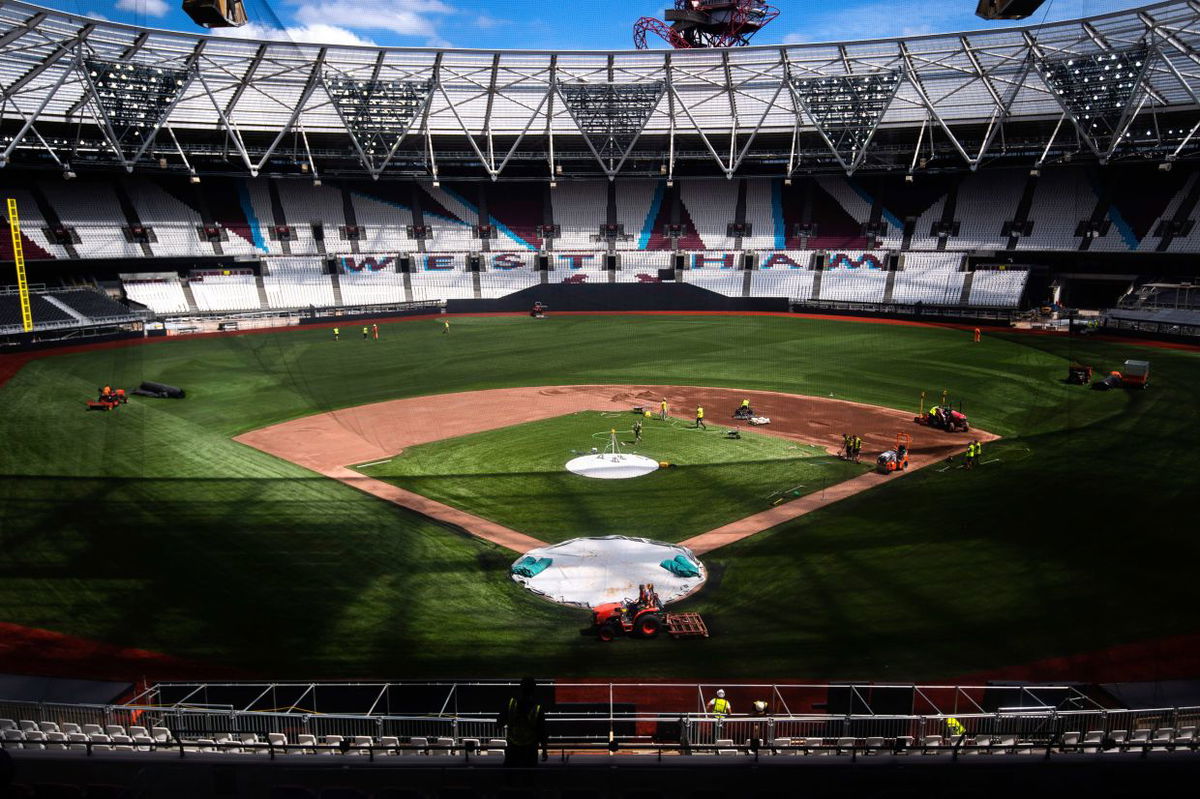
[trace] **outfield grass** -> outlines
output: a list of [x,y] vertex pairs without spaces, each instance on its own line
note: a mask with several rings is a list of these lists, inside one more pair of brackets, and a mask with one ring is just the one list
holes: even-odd
[[[385,325],[381,342],[332,341],[328,331],[303,329],[211,339],[185,339],[45,358],[28,364],[0,392],[0,552],[0,620],[229,664],[270,677],[381,677],[501,675],[929,679],[1200,629],[1194,613],[1194,454],[1200,447],[1195,415],[1200,359],[1194,354],[1075,339],[988,334],[978,346],[958,330],[771,317],[573,316],[534,321],[522,317],[462,318],[446,337],[432,320]],[[706,641],[623,642],[604,648],[575,634],[587,615],[538,600],[507,578],[511,553],[455,533],[367,495],[231,441],[238,433],[297,416],[397,397],[506,386],[556,383],[691,384],[786,391],[914,409],[920,391],[952,390],[979,426],[1007,437],[987,450],[1001,461],[972,473],[928,468],[709,555],[710,582],[686,607],[702,611],[715,635]],[[1094,392],[1062,382],[1071,359],[1108,369],[1139,355],[1153,362],[1153,385],[1147,392]],[[85,413],[81,404],[103,383],[131,387],[144,378],[179,384],[189,390],[186,401],[135,400],[113,414]]]
[[[843,462],[816,447],[746,431],[738,441],[725,439],[725,427],[714,425],[702,431],[679,419],[644,419],[643,441],[635,444],[629,427],[636,417],[628,413],[582,412],[411,447],[392,461],[359,468],[364,473],[475,514],[552,543],[584,535],[635,535],[673,543],[770,508],[777,492],[787,491],[787,497],[803,496],[867,471],[870,466]],[[576,455],[607,447],[610,430],[618,428],[624,452],[640,454],[673,465],[636,479],[605,480],[583,477],[566,471],[564,464]]]

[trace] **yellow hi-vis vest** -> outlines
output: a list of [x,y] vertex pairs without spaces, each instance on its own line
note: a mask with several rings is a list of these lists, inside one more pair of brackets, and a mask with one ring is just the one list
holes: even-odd
[[703,418],[704,416],[704,412],[702,407],[698,407],[696,413],[697,418]]
[[506,732],[507,742],[514,746],[535,746],[538,741],[538,720],[540,713],[540,705],[533,705],[527,714],[520,714],[517,698],[510,698],[507,717]]
[[954,717],[946,718],[946,723],[949,730],[952,735],[962,735],[965,731],[965,726]]
[[725,698],[717,698],[713,700],[713,713],[716,715],[729,715],[730,703]]

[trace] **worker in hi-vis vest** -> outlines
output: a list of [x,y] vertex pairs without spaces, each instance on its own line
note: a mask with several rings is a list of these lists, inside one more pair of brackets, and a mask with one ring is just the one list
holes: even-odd
[[696,409],[696,420],[695,427],[705,429],[706,431],[706,426],[704,422],[704,410],[702,406],[698,406]]
[[536,767],[539,744],[543,751],[543,759],[547,758],[547,738],[544,709],[536,700],[535,694],[536,682],[532,677],[526,677],[521,681],[520,694],[510,699],[500,720],[505,728],[506,741],[504,765],[511,767]]
[[719,688],[714,698],[710,699],[707,706],[710,713],[720,718],[727,716],[732,712],[732,705],[725,697],[725,691]]

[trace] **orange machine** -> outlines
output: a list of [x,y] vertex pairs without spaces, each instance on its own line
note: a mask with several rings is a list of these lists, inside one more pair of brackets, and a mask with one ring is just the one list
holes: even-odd
[[908,454],[911,446],[911,435],[899,431],[896,435],[894,448],[879,454],[877,461],[877,470],[881,473],[889,474],[898,471],[903,471],[907,469],[909,460]]

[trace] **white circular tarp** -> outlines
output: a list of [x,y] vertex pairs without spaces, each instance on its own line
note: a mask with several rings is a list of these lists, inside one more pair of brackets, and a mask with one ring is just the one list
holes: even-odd
[[650,473],[659,468],[658,462],[648,457],[634,454],[610,453],[598,453],[574,458],[566,463],[567,471],[586,477],[604,479],[625,479],[637,477]]
[[[514,571],[510,572],[513,579],[535,593],[560,604],[591,608],[604,603],[638,598],[638,585],[653,584],[664,605],[682,599],[699,589],[708,577],[705,567],[687,547],[640,538],[610,536],[593,538],[579,538],[532,550],[514,564],[514,569],[524,563],[534,563],[548,559],[549,563],[530,577]],[[681,576],[660,564],[670,561],[691,567],[698,573],[694,576]]]

